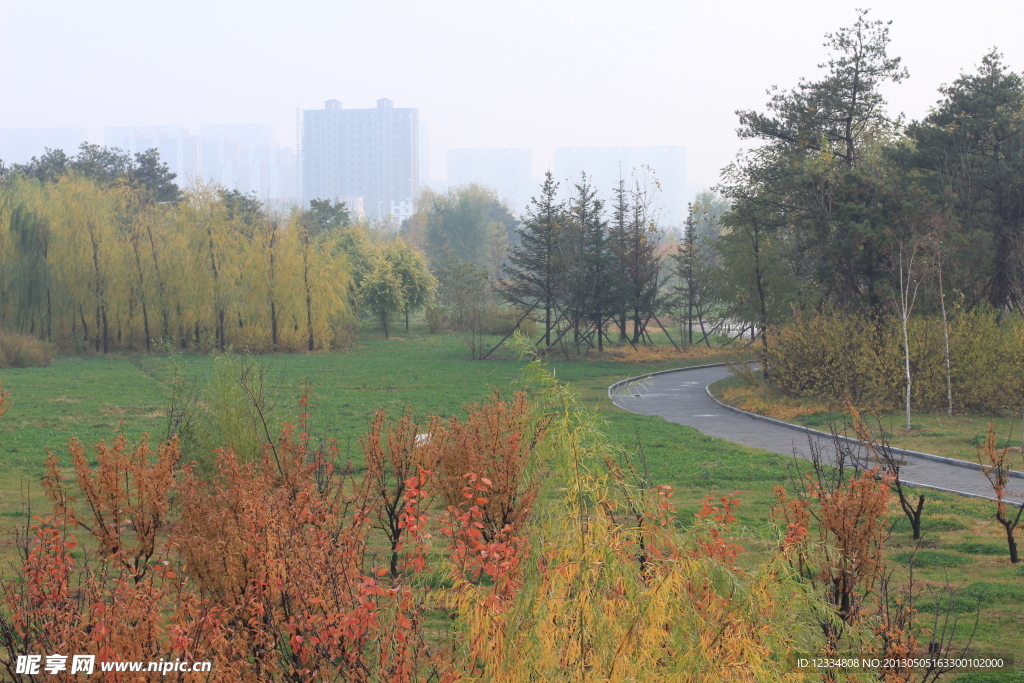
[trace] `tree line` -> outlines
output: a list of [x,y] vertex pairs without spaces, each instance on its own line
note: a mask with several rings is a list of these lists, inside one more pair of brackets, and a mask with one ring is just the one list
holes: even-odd
[[365,225],[354,223],[344,203],[313,199],[308,210],[294,209],[286,214],[271,213],[254,197],[213,185],[196,184],[181,190],[154,149],[131,156],[118,150],[85,144],[74,157],[52,150],[26,164],[4,168],[0,182],[0,329],[32,336],[69,351],[154,350],[156,344],[201,351],[235,349],[257,352],[319,350],[350,343],[354,314],[361,311],[383,319],[386,327],[395,310],[407,315],[428,302],[435,287],[421,254],[398,241],[385,244]]
[[623,178],[614,190],[609,215],[597,190],[585,174],[574,184],[569,197],[563,201],[557,200],[559,184],[548,171],[538,198],[533,199],[519,230],[520,243],[510,249],[505,277],[499,287],[502,298],[536,319],[541,328],[539,344],[545,349],[562,348],[576,356],[592,348],[602,351],[606,342],[638,344],[649,338],[649,326],[665,302],[661,290],[665,280],[662,270],[664,232],[658,227],[655,208],[656,180],[648,168],[635,170],[629,181]]
[[[853,25],[826,35],[827,56],[821,77],[804,79],[788,90],[773,87],[765,110],[738,110],[740,138],[756,144],[723,170],[721,185],[693,205],[677,260],[678,315],[690,322],[711,319],[755,330],[768,382],[784,391],[852,401],[860,394],[889,407],[902,403],[909,430],[911,405],[961,410],[1019,409],[1016,392],[1005,393],[1006,378],[1018,376],[1021,348],[1015,331],[1024,297],[1024,79],[1009,68],[996,48],[983,55],[977,68],[940,87],[938,101],[924,118],[908,122],[888,111],[881,89],[910,77],[900,58],[889,54],[889,23],[870,19],[860,10]],[[979,385],[978,354],[991,358],[993,371],[1004,378]],[[878,373],[875,383],[846,380],[871,368]],[[813,367],[810,358],[834,357],[835,361]],[[992,336],[990,319],[1007,328]]]
[[861,10],[854,25],[826,36],[829,53],[821,78],[803,80],[792,90],[771,89],[766,111],[739,110],[739,137],[759,144],[725,169],[719,191],[730,207],[722,217],[722,233],[709,244],[723,273],[717,284],[725,313],[754,323],[761,331],[793,317],[794,311],[808,313],[830,309],[875,321],[912,312],[941,314],[952,300],[965,311],[989,307],[1005,318],[1024,303],[1024,80],[1005,65],[997,49],[984,55],[975,73],[964,73],[939,89],[940,99],[925,118],[907,123],[887,111],[881,87],[902,82],[909,74],[899,58],[889,55],[889,22],[873,21]]
[[255,197],[200,183],[181,190],[155,150],[134,155],[85,143],[74,157],[53,149],[28,163],[1,168],[0,241],[0,329],[36,337],[69,351],[153,350],[155,343],[190,350],[246,349],[254,352],[322,349],[350,342],[354,316],[362,314],[378,321],[386,337],[403,318],[407,330],[411,314],[424,310],[430,330],[460,330],[471,335],[474,357],[482,350],[481,335],[542,326],[542,347],[577,355],[611,342],[638,344],[650,339],[648,327],[672,300],[661,292],[667,276],[665,235],[656,222],[657,181],[648,169],[614,187],[610,212],[586,175],[574,184],[569,199],[558,200],[558,185],[549,174],[539,197],[520,218],[491,189],[473,184],[441,193],[423,190],[414,216],[399,227],[355,220],[341,202],[317,199],[286,214],[269,212]]

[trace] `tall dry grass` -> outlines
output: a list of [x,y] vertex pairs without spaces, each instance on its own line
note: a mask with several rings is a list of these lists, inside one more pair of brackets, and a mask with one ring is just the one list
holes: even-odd
[[45,367],[53,360],[54,350],[52,345],[28,335],[0,331],[0,368],[12,368]]

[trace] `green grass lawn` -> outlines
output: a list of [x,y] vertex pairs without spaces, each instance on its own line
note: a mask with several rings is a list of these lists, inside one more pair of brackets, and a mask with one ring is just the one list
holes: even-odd
[[[460,335],[431,335],[417,328],[388,341],[369,329],[359,334],[354,349],[321,353],[264,356],[273,419],[294,421],[303,384],[312,390],[312,433],[335,439],[354,456],[371,413],[381,406],[393,415],[410,405],[416,417],[458,415],[464,405],[484,400],[494,388],[507,392],[519,386],[523,363],[506,353],[502,358],[473,362]],[[34,511],[43,507],[37,487],[47,449],[66,459],[66,441],[74,435],[87,444],[111,437],[120,425],[133,440],[148,431],[156,440],[165,436],[174,366],[166,356],[60,357],[49,368],[0,370],[0,382],[12,395],[14,406],[0,421],[0,515],[13,525],[23,516],[22,491],[32,492]],[[654,484],[669,484],[676,488],[681,521],[688,521],[706,495],[717,497],[738,491],[741,504],[737,512],[747,562],[756,562],[771,546],[770,508],[774,486],[791,481],[793,459],[732,444],[656,417],[631,414],[610,404],[605,396],[608,385],[625,377],[691,364],[713,362],[712,358],[631,364],[607,361],[551,362],[555,376],[575,388],[586,404],[598,410],[609,441],[626,449]],[[915,578],[924,586],[923,617],[933,593],[948,582],[957,589],[953,599],[957,609],[981,610],[981,621],[974,641],[979,652],[1006,653],[1008,642],[1024,662],[1024,568],[1010,566],[1005,556],[1005,543],[988,502],[929,492],[925,510],[925,544],[915,554]],[[186,356],[177,361],[185,376],[200,392],[209,384],[215,361],[212,356]],[[896,567],[905,567],[914,548],[904,521],[894,513],[891,558]],[[974,617],[965,610],[960,630],[966,632]]]
[[[485,361],[471,361],[464,341],[459,334],[430,335],[415,327],[412,332],[386,340],[373,330],[364,331],[353,349],[321,353],[267,355],[259,360],[266,368],[267,393],[273,422],[295,421],[302,387],[308,386],[312,402],[311,432],[317,436],[335,438],[343,450],[358,456],[358,441],[375,409],[383,408],[395,416],[408,405],[418,420],[434,414],[445,417],[461,413],[464,406],[485,400],[494,389],[508,392],[519,387],[524,363],[503,349],[503,356]],[[166,437],[175,366],[201,396],[210,384],[215,362],[214,356],[192,355],[173,359],[160,355],[59,357],[48,368],[0,369],[0,383],[12,395],[13,407],[0,421],[0,514],[15,514],[20,507],[20,488],[24,482],[38,482],[47,451],[53,451],[67,463],[67,441],[74,436],[87,445],[110,437],[121,427],[132,440],[148,432],[155,441]],[[609,427],[622,442],[633,444],[636,429],[647,432],[653,419],[634,416],[610,405],[606,397],[607,385],[625,377],[710,360],[702,359],[691,361],[666,361],[644,364],[627,364],[609,361],[553,362],[550,367],[558,379],[571,384],[589,405],[600,409],[610,418]],[[682,428],[660,421],[660,443],[672,442],[672,431]],[[660,446],[653,446],[657,458],[674,459]],[[673,465],[657,473],[672,477]]]

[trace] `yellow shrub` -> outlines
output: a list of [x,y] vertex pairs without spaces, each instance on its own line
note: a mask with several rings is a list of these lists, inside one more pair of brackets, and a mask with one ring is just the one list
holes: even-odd
[[0,368],[46,367],[52,361],[54,354],[53,346],[32,336],[0,331]]
[[[905,389],[904,352],[899,321],[890,318],[876,321],[829,312],[800,320],[769,330],[765,359],[773,386],[788,397],[811,397],[885,409],[900,407]],[[983,310],[958,314],[950,323],[950,373],[954,410],[968,412],[1001,413],[1018,409],[1024,399],[1024,321],[1017,317],[999,321],[994,311]],[[947,404],[945,344],[941,318],[920,317],[910,320],[909,329],[912,404],[919,409],[942,410]]]

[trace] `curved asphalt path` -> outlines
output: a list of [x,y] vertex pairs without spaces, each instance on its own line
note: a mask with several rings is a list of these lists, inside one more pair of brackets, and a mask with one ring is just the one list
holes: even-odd
[[[621,381],[609,387],[609,396],[615,405],[634,413],[660,416],[672,422],[693,427],[708,435],[745,445],[790,456],[809,458],[809,439],[817,441],[827,454],[835,453],[831,440],[802,428],[756,418],[722,406],[712,399],[707,390],[708,385],[732,374],[725,366],[702,366],[664,372]],[[978,497],[993,498],[992,487],[977,465],[968,466],[933,456],[903,451],[901,478],[905,483]],[[1024,495],[1024,476],[1010,477],[1008,489],[1014,495],[1007,500],[1018,503]]]

